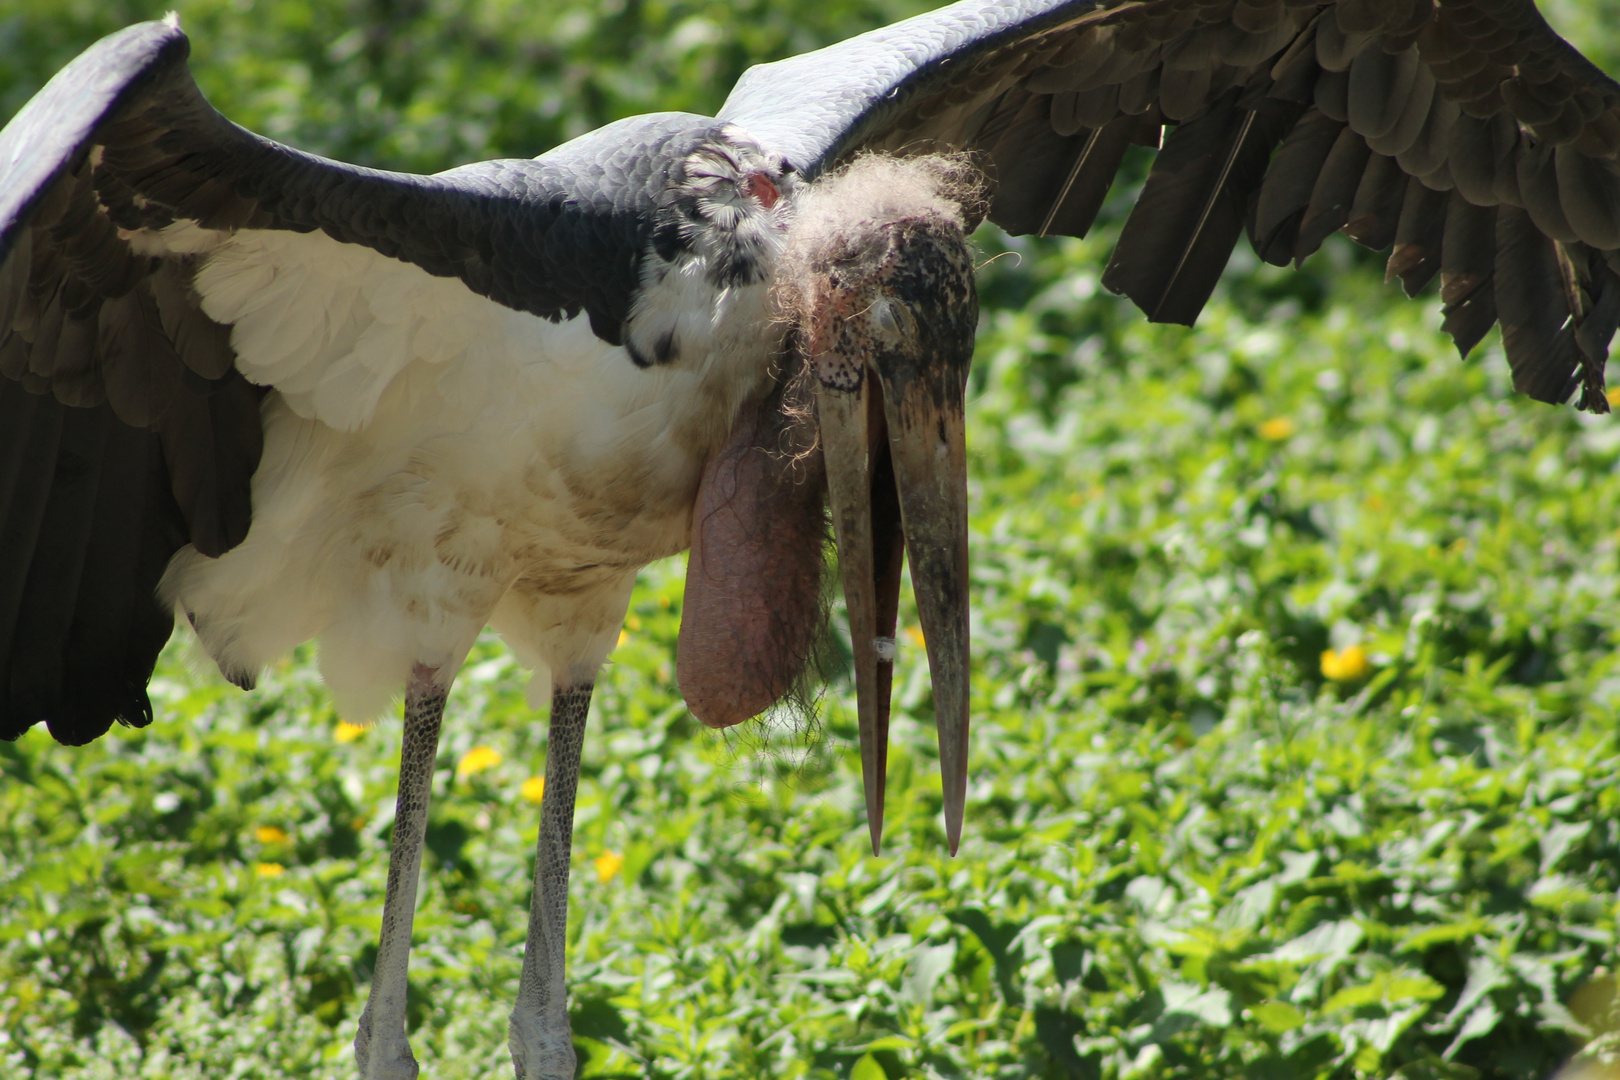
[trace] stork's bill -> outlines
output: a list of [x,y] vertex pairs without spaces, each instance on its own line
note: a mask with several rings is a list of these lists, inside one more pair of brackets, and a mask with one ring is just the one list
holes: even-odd
[[[760,711],[785,693],[800,667],[788,661],[808,655],[812,643],[799,639],[813,619],[820,565],[820,536],[808,536],[807,515],[820,520],[822,475],[835,536],[854,660],[864,791],[874,853],[881,839],[890,701],[902,562],[907,556],[933,683],[947,839],[953,855],[959,845],[966,789],[969,654],[964,397],[978,312],[967,233],[982,215],[973,172],[949,157],[900,160],[872,157],[801,191],[777,276],[778,296],[798,354],[788,365],[780,401],[766,404],[765,415],[782,421],[746,419],[705,480],[697,508],[681,649],[681,688],[695,714],[711,724],[730,724]],[[750,578],[764,583],[750,604],[734,586]],[[814,432],[791,422],[796,409],[813,413]]]
[[867,220],[825,232],[812,220],[800,221],[794,233],[804,245],[801,281],[808,294],[801,331],[808,356],[854,659],[864,791],[874,854],[881,842],[888,729],[902,552],[910,558],[912,582],[932,678],[947,838],[952,855],[959,846],[966,791],[969,660],[967,497],[964,430],[965,393],[977,318],[977,299],[960,202],[930,203],[907,191],[903,177],[938,182],[948,177],[923,166],[889,162],[866,167],[810,205],[834,197],[846,218],[851,208],[877,203]]

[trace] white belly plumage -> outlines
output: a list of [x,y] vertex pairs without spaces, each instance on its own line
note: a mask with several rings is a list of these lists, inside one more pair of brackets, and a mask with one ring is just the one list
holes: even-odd
[[761,392],[775,352],[766,286],[715,291],[696,266],[671,273],[637,308],[638,329],[679,322],[681,353],[670,364],[638,369],[624,350],[595,338],[584,315],[561,324],[514,311],[409,264],[317,234],[245,231],[227,235],[178,226],[139,238],[143,246],[205,255],[195,282],[209,317],[231,326],[238,367],[251,381],[276,387],[263,404],[264,454],[252,484],[253,520],[245,542],[216,560],[184,547],[171,562],[160,591],[192,624],[223,672],[241,682],[302,641],[319,638],[322,669],[341,714],[358,720],[384,709],[415,663],[458,666],[483,625],[493,624],[536,672],[591,674],[615,642],[637,568],[688,546],[693,503],[703,464],[724,436],[741,402]]

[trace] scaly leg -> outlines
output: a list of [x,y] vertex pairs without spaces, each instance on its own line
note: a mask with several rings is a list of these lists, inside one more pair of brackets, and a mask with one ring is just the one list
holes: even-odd
[[415,1080],[419,1071],[406,1035],[407,972],[413,920],[438,738],[448,687],[437,684],[436,671],[417,664],[407,686],[399,781],[380,942],[367,1003],[362,1013],[354,1046],[362,1080]]
[[589,684],[553,690],[544,790],[527,942],[517,999],[509,1023],[509,1044],[517,1080],[573,1080],[576,1064],[568,1016],[565,960],[568,889],[573,821],[585,725],[593,686]]

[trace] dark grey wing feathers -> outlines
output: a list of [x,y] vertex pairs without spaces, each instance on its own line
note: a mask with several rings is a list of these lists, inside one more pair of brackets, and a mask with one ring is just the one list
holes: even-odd
[[1124,141],[1157,142],[1142,129],[1166,126],[1165,142],[1103,279],[1156,319],[1190,323],[1204,304],[1240,231],[1269,263],[1301,262],[1335,229],[1374,249],[1392,248],[1388,273],[1412,293],[1440,274],[1448,329],[1465,355],[1500,315],[1516,388],[1539,399],[1563,400],[1580,387],[1580,407],[1607,412],[1602,386],[1610,307],[1620,283],[1610,258],[1620,247],[1620,88],[1552,31],[1530,0],[1346,0],[1322,6],[1282,0],[1196,5],[1171,0],[1003,3],[973,0],[746,74],[721,112],[812,175],[867,149],[901,152],[964,148],[978,154],[997,183],[989,218],[1011,231],[1084,235],[1118,167]]
[[540,158],[480,162],[431,176],[385,172],[324,159],[262,138],[224,119],[202,98],[184,67],[177,65],[96,136],[106,140],[96,178],[114,222],[126,229],[155,228],[184,217],[212,229],[258,228],[315,231],[415,264],[435,275],[460,278],[471,289],[508,307],[553,319],[589,312],[593,323],[614,344],[639,283],[638,265],[650,234],[647,222],[665,183],[669,163],[712,133],[714,120],[681,114],[656,114],[610,125]]
[[1130,295],[1156,321],[1192,323],[1225,267],[1233,245],[1244,230],[1250,194],[1257,189],[1275,146],[1303,110],[1295,103],[1266,99],[1251,109],[1241,107],[1237,91],[1230,91],[1213,106],[1171,131],[1105,271],[1103,281],[1110,289]]
[[0,552],[0,737],[14,738],[42,718],[59,741],[77,745],[101,735],[115,718],[139,726],[151,721],[152,710],[145,688],[154,660],[173,630],[173,617],[156,603],[153,592],[170,556],[187,540],[186,523],[172,495],[159,437],[121,422],[106,404],[91,408],[69,408],[51,395],[32,393],[16,380],[0,380]]
[[113,234],[87,194],[86,143],[99,123],[152,85],[163,65],[184,59],[185,39],[173,32],[120,36],[63,71],[0,136],[0,254],[0,315],[0,616],[0,736],[13,738],[42,718],[61,741],[80,744],[102,733],[115,717],[140,725],[152,717],[145,686],[154,658],[172,630],[172,619],[156,602],[152,590],[170,554],[186,540],[186,524],[169,488],[159,434],[118,420],[93,361],[101,345],[101,306],[107,297],[128,297],[147,268]]

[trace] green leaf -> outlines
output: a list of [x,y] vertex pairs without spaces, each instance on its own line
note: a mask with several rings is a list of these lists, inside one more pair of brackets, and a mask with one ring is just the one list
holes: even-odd
[[1266,1030],[1274,1034],[1279,1034],[1296,1029],[1305,1023],[1305,1016],[1299,1009],[1285,1002],[1269,1001],[1252,1006],[1248,1011]]
[[1423,952],[1434,946],[1467,940],[1489,930],[1490,924],[1482,918],[1475,916],[1453,922],[1423,928],[1412,933],[1402,940],[1396,952]]
[[856,1061],[849,1074],[850,1080],[887,1080],[886,1072],[871,1053],[866,1053]]

